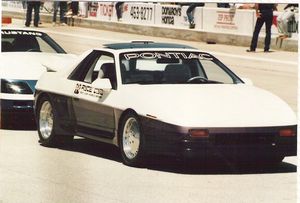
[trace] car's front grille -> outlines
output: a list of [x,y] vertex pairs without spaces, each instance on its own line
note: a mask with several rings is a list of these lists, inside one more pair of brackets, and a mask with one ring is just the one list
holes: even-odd
[[214,137],[214,143],[217,145],[241,145],[246,144],[244,145],[251,144],[269,144],[274,142],[275,138],[275,134],[273,133],[241,133],[237,134],[216,134]]

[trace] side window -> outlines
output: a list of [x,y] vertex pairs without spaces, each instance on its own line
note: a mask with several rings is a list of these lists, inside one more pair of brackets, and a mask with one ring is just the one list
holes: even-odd
[[[112,56],[107,56],[109,55],[102,54],[95,58],[91,66],[84,79],[84,82],[91,83],[99,77],[99,78],[103,78],[105,77],[104,72],[103,67],[104,69],[105,64],[114,64],[114,60]],[[112,71],[115,71],[115,68],[113,68],[114,70]]]
[[37,41],[39,45],[40,49],[41,52],[52,53],[57,53],[54,49],[41,38],[39,37],[37,37]]
[[231,78],[229,74],[228,74],[219,66],[212,61],[208,60],[201,60],[201,63],[204,70],[209,80],[212,80],[222,82],[226,84],[230,84],[234,83],[233,79]]
[[75,69],[70,75],[68,78],[72,80],[80,81],[88,83],[92,83],[94,81],[98,78],[106,78],[110,79],[113,88],[116,89],[117,80],[116,79],[116,73],[114,59],[113,54],[105,52],[98,51],[94,51],[88,55]]

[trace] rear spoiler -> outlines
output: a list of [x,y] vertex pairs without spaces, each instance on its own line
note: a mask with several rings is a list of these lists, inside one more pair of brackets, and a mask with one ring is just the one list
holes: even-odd
[[57,72],[57,68],[51,67],[50,67],[46,64],[42,64],[46,69],[47,72]]
[[46,68],[47,73],[48,72],[56,72],[62,69],[68,68],[70,65],[71,64],[74,62],[77,57],[77,56],[70,54],[67,55],[70,56],[63,59],[64,60],[58,59],[59,60],[54,60],[48,63],[48,61],[44,63],[41,64]]

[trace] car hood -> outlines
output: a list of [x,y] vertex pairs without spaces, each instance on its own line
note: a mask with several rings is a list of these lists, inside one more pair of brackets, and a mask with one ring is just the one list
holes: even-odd
[[253,86],[241,84],[237,85],[221,84],[215,84],[193,85],[124,85],[120,91],[122,95],[119,101],[121,101],[120,108],[124,109],[128,108],[132,108],[139,114],[144,116],[149,115],[156,118],[161,121],[177,125],[189,127],[249,127],[278,126],[293,125],[297,123],[295,114],[285,102],[271,93]]
[[47,70],[44,64],[51,62],[52,63],[58,63],[63,66],[68,64],[76,58],[76,56],[71,54],[66,54],[46,53],[24,52],[6,52],[0,54],[0,62],[1,60],[0,66],[1,78],[11,79],[34,80],[38,80],[41,74]]

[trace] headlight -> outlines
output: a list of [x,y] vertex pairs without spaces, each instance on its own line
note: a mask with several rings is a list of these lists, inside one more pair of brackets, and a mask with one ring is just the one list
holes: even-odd
[[1,91],[2,93],[19,94],[33,94],[33,91],[29,85],[26,81],[18,80],[6,80],[2,79],[1,82]]

